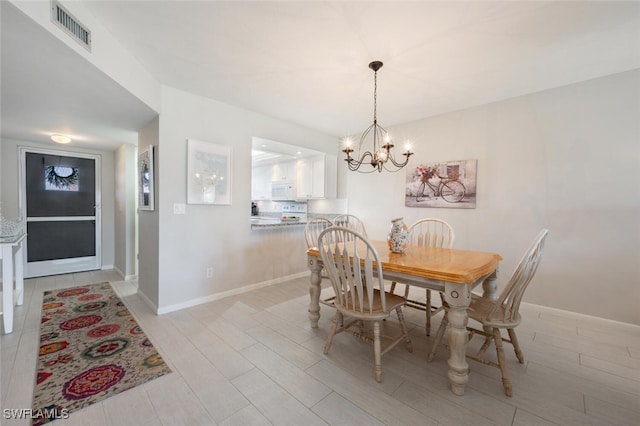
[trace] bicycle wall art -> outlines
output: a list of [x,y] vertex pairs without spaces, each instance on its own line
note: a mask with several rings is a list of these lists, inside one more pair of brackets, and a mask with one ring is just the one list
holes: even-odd
[[405,207],[453,208],[476,208],[476,180],[477,160],[460,160],[435,163],[420,164],[414,167],[408,166],[406,178],[405,197]]

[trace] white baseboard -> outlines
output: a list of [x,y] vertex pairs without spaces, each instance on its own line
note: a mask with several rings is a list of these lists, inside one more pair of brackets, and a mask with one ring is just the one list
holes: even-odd
[[619,321],[601,317],[594,316],[586,314],[545,306],[526,302],[522,302],[522,305],[526,305],[535,309],[552,313],[566,317],[570,317],[578,319],[582,318],[586,319],[590,319],[599,321],[603,321],[620,326],[628,326],[640,329],[640,325]]
[[[137,279],[137,274],[124,275],[126,274],[117,267],[115,266],[114,265],[112,269],[116,271],[123,279],[123,280],[128,281]],[[106,267],[101,268],[104,270],[105,268]]]
[[[113,269],[114,271],[118,273],[118,275],[124,279],[125,275],[124,274],[118,267],[114,266]],[[104,266],[102,269],[103,270],[105,270]]]
[[298,273],[261,282],[222,292],[181,303],[158,308],[155,312],[160,315],[199,305],[232,296],[248,292],[257,289],[266,287],[288,281],[293,279],[305,277],[309,275],[308,271]]
[[158,309],[156,305],[143,293],[141,292],[139,286],[137,294],[141,297],[144,302],[152,311],[158,315]]

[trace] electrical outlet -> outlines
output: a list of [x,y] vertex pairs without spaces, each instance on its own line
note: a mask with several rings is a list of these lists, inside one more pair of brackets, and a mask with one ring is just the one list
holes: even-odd
[[208,278],[212,278],[213,276],[213,267],[208,267],[206,270],[206,277]]

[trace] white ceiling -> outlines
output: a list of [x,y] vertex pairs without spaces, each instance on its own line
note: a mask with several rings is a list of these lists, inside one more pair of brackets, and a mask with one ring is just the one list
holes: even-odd
[[[391,2],[177,1],[85,1],[84,5],[161,83],[170,86],[317,129],[336,136],[359,132],[371,123],[373,111],[373,72],[366,67],[371,60],[383,60],[384,66],[378,73],[378,120],[384,127],[640,67],[640,2],[482,2],[478,1],[420,2]],[[104,139],[102,134],[121,128],[122,138],[134,136],[136,126],[154,114],[94,68],[84,82],[70,81],[63,94],[35,80],[33,68],[47,66],[50,73],[58,73],[53,57],[43,61],[35,42],[46,42],[48,50],[59,44],[43,31],[31,30],[33,42],[13,35],[21,29],[2,8],[2,132],[16,137],[25,132],[44,132],[56,122],[67,122],[70,131]],[[80,62],[69,50],[59,60]],[[37,109],[37,118],[28,113]],[[73,12],[73,1],[66,6]]]

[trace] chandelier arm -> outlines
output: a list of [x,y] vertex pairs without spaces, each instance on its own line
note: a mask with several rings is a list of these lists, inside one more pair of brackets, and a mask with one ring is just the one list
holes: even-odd
[[395,166],[401,168],[407,165],[411,154],[407,155],[408,154],[402,154],[406,156],[406,159],[402,162],[401,163],[396,161],[394,157],[391,155],[390,154],[389,159],[393,164]]
[[374,132],[373,137],[374,141],[373,152],[380,152],[382,145],[381,141],[385,141],[385,136],[388,137],[388,134],[384,128],[376,123],[374,123]]
[[372,152],[375,152],[377,148],[376,145],[376,136],[375,131],[376,133],[377,124],[374,123],[369,126],[362,134],[359,141],[358,148],[358,155],[361,151],[362,147],[364,144],[369,134],[373,129],[374,132],[373,134],[374,138],[374,151]]
[[367,164],[371,165],[371,162],[365,162],[364,159],[368,156],[372,158],[373,160],[373,157],[370,152],[366,151],[361,158],[357,161],[352,158],[346,160],[350,171],[357,171],[360,173],[370,173],[377,170],[376,166],[374,165],[373,169],[369,171],[361,171],[359,170],[360,168],[363,164]]
[[[373,162],[375,158],[372,152],[366,151],[358,158],[357,162],[359,165],[358,167],[363,164],[373,164]],[[366,161],[366,160],[368,156],[371,160],[370,161]]]
[[392,162],[396,168],[397,169],[391,169],[386,166],[385,164],[384,169],[390,172],[395,172],[401,170],[402,170],[403,167],[407,165],[407,162],[399,163],[392,161]]

